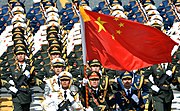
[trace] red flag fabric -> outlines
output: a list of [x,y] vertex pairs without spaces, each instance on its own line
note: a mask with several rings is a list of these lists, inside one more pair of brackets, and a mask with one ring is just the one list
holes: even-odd
[[153,65],[154,64],[162,63],[167,62],[171,62],[171,52],[173,47],[177,44],[166,35],[160,31],[158,29],[135,22],[128,20],[107,15],[102,14],[86,10],[80,10],[81,14],[84,21],[85,27],[86,54],[86,59],[89,60],[98,59],[105,68],[108,68],[118,70],[129,70],[129,71],[138,69]]

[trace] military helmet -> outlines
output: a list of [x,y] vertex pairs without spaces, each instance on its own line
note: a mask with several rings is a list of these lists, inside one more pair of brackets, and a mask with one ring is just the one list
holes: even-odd
[[174,0],[174,5],[176,6],[180,6],[180,0]]
[[51,12],[55,12],[58,13],[58,9],[56,7],[50,6],[46,11],[47,14]]
[[21,6],[15,6],[11,11],[14,16],[17,14],[24,14],[25,12],[24,8]]
[[58,46],[58,48],[61,44],[62,43],[58,40],[49,40],[49,46],[52,46],[50,47],[54,46]]
[[57,26],[55,26],[55,23],[53,26],[49,26],[47,29],[47,34],[49,34],[53,32],[55,33],[59,33],[59,27]]
[[[57,34],[55,33],[49,33],[51,34],[47,34],[46,40],[50,41],[57,40],[59,38]],[[50,44],[50,43],[49,42],[49,44]]]
[[66,71],[62,71],[59,75],[60,80],[64,79],[68,79],[71,80],[72,78],[72,74]]
[[14,40],[14,47],[18,46],[22,46],[26,47],[27,45],[26,41],[20,39],[18,40]]
[[17,2],[19,2],[19,0],[8,0],[8,3]]
[[128,78],[133,78],[133,73],[129,71],[123,71],[125,72],[121,73],[120,77],[121,79]]
[[65,65],[65,61],[61,58],[56,58],[52,60],[52,64],[54,68],[56,66],[60,66],[64,67]]
[[41,2],[41,0],[33,0],[33,3],[37,3]]
[[26,48],[23,46],[16,46],[14,50],[14,52],[16,55],[21,54],[26,54]]
[[143,7],[144,6],[146,6],[150,4],[155,5],[155,4],[154,0],[142,0]]
[[14,41],[19,40],[25,40],[25,38],[23,34],[17,33],[19,34],[14,34],[12,37],[13,42]]
[[12,29],[13,36],[17,34],[20,36],[23,36],[25,31],[24,30],[22,27],[17,27]]
[[101,62],[100,64],[99,60],[95,59],[89,62],[90,67],[93,66],[101,66]]
[[61,50],[59,46],[53,46],[49,48],[49,54],[61,54]]
[[150,25],[154,27],[162,29],[160,28],[163,27],[163,22],[159,20],[152,20],[150,23]]
[[87,77],[88,77],[89,80],[94,79],[100,79],[101,76],[99,72],[94,71],[90,71]]

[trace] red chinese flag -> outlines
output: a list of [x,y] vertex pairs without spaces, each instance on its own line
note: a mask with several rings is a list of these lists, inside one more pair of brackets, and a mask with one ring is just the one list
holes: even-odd
[[86,10],[81,9],[81,13],[85,26],[85,30],[86,52],[86,56],[87,60],[89,60],[98,59],[105,68],[109,68],[117,70],[133,70],[143,68],[155,64],[167,62],[171,62],[171,52],[173,48],[177,44],[166,35],[160,31],[158,29],[135,22],[124,19],[98,13]]

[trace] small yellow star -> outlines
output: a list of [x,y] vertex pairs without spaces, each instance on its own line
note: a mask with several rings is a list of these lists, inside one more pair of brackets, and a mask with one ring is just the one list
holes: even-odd
[[119,25],[118,23],[119,27],[124,27],[124,23],[120,23]]
[[116,33],[120,35],[121,33],[121,31],[120,30],[116,30]]
[[120,19],[116,17],[115,16],[114,20],[117,21]]
[[106,32],[105,28],[104,28],[103,24],[108,23],[104,21],[99,20],[102,18],[98,17],[97,19],[98,20],[94,22],[99,26],[99,28],[98,32],[101,32],[99,31],[104,30]]

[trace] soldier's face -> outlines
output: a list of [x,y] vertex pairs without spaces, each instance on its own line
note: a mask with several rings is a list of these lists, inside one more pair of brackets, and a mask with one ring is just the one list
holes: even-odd
[[96,66],[91,66],[91,71],[94,71],[99,72],[100,70],[100,66],[96,65],[98,66],[94,65]]
[[17,57],[18,62],[24,62],[25,58],[25,54],[23,53],[19,53],[21,54],[17,54],[16,58]]
[[179,14],[180,12],[180,6],[176,6],[176,9]]
[[59,75],[59,73],[63,71],[63,67],[59,66],[55,66],[57,67],[53,67],[54,69],[55,74],[58,75]]
[[126,78],[122,79],[122,82],[125,88],[129,89],[131,86],[132,82],[132,78]]
[[68,79],[63,79],[59,80],[61,81],[62,88],[64,89],[68,89],[69,88],[70,80]]
[[52,54],[51,55],[51,60],[55,59],[56,58],[60,58],[61,57],[60,54],[56,53]]
[[90,84],[93,88],[97,88],[99,84],[99,79],[95,78],[97,79],[90,79],[89,82],[90,80]]

